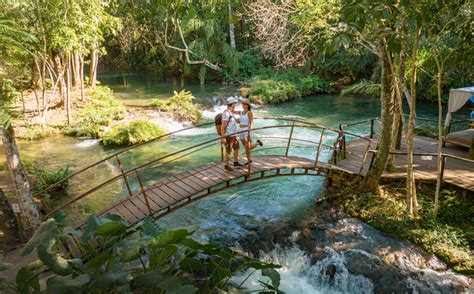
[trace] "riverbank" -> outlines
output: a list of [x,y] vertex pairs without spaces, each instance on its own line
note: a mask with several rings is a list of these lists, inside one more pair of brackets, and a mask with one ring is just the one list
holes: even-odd
[[273,223],[254,229],[241,243],[244,249],[267,261],[269,257],[282,260],[284,256],[293,254],[291,259],[286,260],[287,264],[283,264],[285,272],[297,269],[290,269],[291,265],[299,260],[305,260],[305,270],[312,271],[319,275],[318,279],[336,287],[342,287],[343,283],[350,284],[356,288],[355,281],[369,285],[364,288],[370,288],[371,283],[374,293],[399,293],[412,292],[431,293],[435,292],[448,293],[472,292],[472,278],[454,272],[442,261],[437,257],[408,242],[389,236],[360,220],[349,215],[341,204],[341,195],[327,192],[325,197],[317,201],[310,209],[309,216],[293,222]]
[[[175,114],[181,112],[198,111],[198,106],[191,103],[189,98],[184,106],[174,102],[172,112],[158,107],[151,104],[139,107],[125,106],[119,98],[115,96],[111,89],[106,86],[85,89],[83,100],[79,90],[71,91],[71,98],[73,102],[71,108],[71,119],[68,124],[68,114],[61,101],[60,95],[51,91],[46,91],[46,96],[49,97],[51,107],[44,113],[38,110],[37,97],[38,93],[32,91],[24,96],[24,103],[16,104],[16,110],[22,114],[15,116],[14,125],[17,139],[33,140],[59,134],[80,137],[86,137],[102,139],[106,137],[108,138],[117,132],[117,127],[128,132],[133,137],[130,132],[140,132],[146,134],[140,142],[152,138],[147,133],[153,134],[171,132],[191,125],[194,121],[182,116],[178,118]],[[144,128],[136,129],[136,120],[141,127],[143,120],[149,123]],[[138,143],[133,140],[128,140],[124,145]],[[154,125],[159,128],[150,132],[146,132]]]

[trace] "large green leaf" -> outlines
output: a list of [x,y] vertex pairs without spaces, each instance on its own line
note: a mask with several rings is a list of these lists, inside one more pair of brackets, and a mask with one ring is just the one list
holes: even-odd
[[165,275],[161,269],[155,269],[140,275],[138,275],[133,279],[134,283],[135,286],[142,287],[152,288],[156,287],[158,283],[168,277],[168,276]]
[[63,276],[68,275],[72,273],[72,268],[66,259],[61,256],[57,253],[52,250],[52,248],[55,244],[55,240],[54,235],[51,239],[47,240],[37,246],[37,250],[38,258],[46,265],[50,268],[50,270],[59,275]]
[[22,267],[18,272],[16,276],[16,283],[19,289],[20,294],[21,293],[30,293],[31,288],[32,289],[37,290],[39,291],[40,287],[38,277],[38,272],[34,271],[27,267]]
[[20,254],[23,256],[29,255],[34,249],[36,247],[40,244],[48,240],[54,239],[56,235],[57,224],[54,219],[48,219],[46,222],[42,223],[38,229],[37,229],[32,237],[25,246],[21,249]]
[[154,219],[150,217],[146,217],[143,221],[142,225],[139,228],[139,230],[142,236],[148,236],[153,237],[157,236],[160,232],[161,231],[158,224]]
[[160,265],[160,264],[168,259],[172,256],[178,253],[178,249],[175,245],[170,245],[160,250],[156,250],[152,252],[150,259],[150,262],[153,267],[156,267]]
[[90,282],[90,278],[88,274],[84,274],[73,278],[71,275],[63,277],[59,277],[55,276],[48,279],[47,282],[47,292],[53,294],[61,294],[66,293],[70,294],[75,293],[84,293],[83,286]]
[[100,221],[98,217],[94,214],[87,219],[86,225],[83,231],[82,238],[83,241],[90,240],[92,237],[94,232],[100,224]]
[[105,264],[108,261],[114,258],[114,256],[109,254],[104,254],[104,253],[90,259],[86,264],[86,267],[90,269],[98,267]]
[[94,233],[97,235],[102,236],[117,236],[124,235],[127,231],[127,225],[126,225],[122,223],[114,222],[110,221],[112,222],[107,222],[98,226],[96,229]]
[[198,289],[191,285],[189,281],[177,276],[172,276],[158,283],[156,283],[156,287],[157,287],[163,290],[167,293],[171,293],[182,294],[193,293],[197,292]]
[[101,275],[94,279],[94,280],[91,285],[91,288],[110,289],[128,284],[128,281],[127,274],[121,272],[113,271],[112,272],[108,272]]
[[262,275],[265,276],[269,277],[271,281],[274,288],[278,288],[280,286],[280,282],[281,278],[280,275],[275,269],[271,268],[267,268],[262,270]]
[[156,237],[149,243],[149,247],[153,249],[160,247],[164,247],[169,245],[171,244],[175,244],[180,242],[192,234],[192,233],[185,229],[178,229],[176,230],[172,230],[166,231],[162,233]]

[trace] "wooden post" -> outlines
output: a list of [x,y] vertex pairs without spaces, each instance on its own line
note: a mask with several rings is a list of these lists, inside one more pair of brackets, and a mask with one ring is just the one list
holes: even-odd
[[337,165],[337,142],[334,142],[333,145],[333,157],[334,159],[333,164],[336,165]]
[[153,212],[150,206],[147,195],[146,195],[141,178],[139,175],[138,171],[135,171],[137,178],[138,179],[142,194],[143,194],[146,205],[148,209],[150,217],[153,213]]
[[316,169],[319,158],[321,146],[322,146],[322,142],[324,134],[325,129],[324,129],[321,131],[319,143],[318,146],[318,148],[315,160],[314,169]]
[[288,155],[291,142],[294,129],[295,126],[295,122],[293,122],[290,132],[289,138],[288,139],[287,146],[285,154],[285,157],[289,156]]
[[[369,151],[370,149],[371,142],[369,142],[365,153],[363,157],[361,162],[361,166],[359,171],[359,175],[361,175],[363,170],[364,165]],[[373,163],[374,157],[375,159],[375,154],[374,154],[371,161],[370,166],[371,167]]]
[[121,173],[126,185],[127,189],[129,193],[129,196],[132,196],[132,194],[128,181],[124,172],[124,170],[123,166],[120,161],[118,157],[118,155],[115,156],[117,161],[118,162]]
[[374,123],[375,119],[371,119],[370,134],[370,138],[373,138],[374,132]]

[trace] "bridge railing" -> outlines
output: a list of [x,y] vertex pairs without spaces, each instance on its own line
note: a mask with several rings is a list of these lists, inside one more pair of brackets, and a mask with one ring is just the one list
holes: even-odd
[[[144,191],[146,182],[143,180],[144,172],[149,173],[152,169],[156,171],[160,168],[168,168],[171,163],[201,151],[208,149],[222,147],[220,143],[220,139],[217,135],[213,138],[181,149],[176,151],[172,151],[160,156],[152,157],[152,159],[127,169],[123,165],[124,154],[145,145],[163,138],[172,136],[184,131],[205,126],[213,125],[214,122],[192,127],[177,131],[161,136],[149,141],[126,148],[97,162],[79,170],[64,180],[53,185],[37,194],[39,197],[43,194],[63,183],[91,169],[108,160],[115,160],[118,165],[118,172],[100,183],[91,188],[87,188],[77,196],[72,198],[50,210],[45,213],[46,218],[58,211],[64,209],[97,192],[112,193],[110,187],[120,182],[119,191],[123,191],[123,185],[128,196],[141,191],[145,195]],[[288,137],[269,135],[270,136],[261,135],[266,140],[272,140],[279,141],[283,140],[285,144],[272,146],[255,150],[254,152],[261,152],[273,149],[280,149],[284,150],[284,155],[288,157],[290,149],[305,148],[312,148],[316,149],[315,158],[315,169],[321,155],[321,150],[333,151],[332,157],[336,163],[337,153],[346,137],[350,136],[370,141],[370,140],[349,132],[334,129],[300,120],[288,119],[264,118],[257,118],[257,120],[274,120],[284,124],[258,127],[253,129],[252,132],[259,132],[268,130],[273,133],[274,129],[290,129]],[[320,131],[318,141],[311,138],[299,138],[294,135],[297,128],[315,129]],[[324,141],[326,133],[332,133],[337,137],[333,141],[329,140]],[[248,170],[249,174],[251,166],[249,164]],[[360,165],[363,166],[364,162],[363,160]],[[74,189],[74,187],[69,187],[69,189]]]

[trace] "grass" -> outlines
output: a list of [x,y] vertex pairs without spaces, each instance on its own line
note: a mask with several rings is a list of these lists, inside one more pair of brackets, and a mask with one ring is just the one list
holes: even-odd
[[474,207],[472,199],[462,197],[455,192],[443,190],[437,219],[432,218],[434,191],[432,186],[421,186],[417,194],[420,209],[418,219],[411,219],[406,210],[405,193],[395,186],[380,186],[378,194],[363,193],[355,194],[351,191],[344,191],[343,196],[339,201],[351,216],[359,218],[378,229],[387,233],[412,242],[418,245],[428,252],[436,255],[457,271],[466,274],[474,275],[474,256],[472,252],[474,237]]
[[155,99],[149,105],[160,110],[171,114],[175,120],[180,121],[190,121],[194,123],[198,122],[201,118],[201,113],[198,104],[193,103],[194,97],[190,91],[183,90],[179,92],[174,91],[174,95],[167,100]]
[[98,137],[103,127],[109,125],[112,120],[118,120],[123,118],[125,112],[125,108],[119,100],[115,98],[111,89],[105,86],[96,86],[88,92],[86,96],[90,100],[86,102],[74,117],[74,122],[72,125],[65,128],[64,133],[68,135],[77,136],[88,136],[96,138]]
[[165,134],[165,131],[152,122],[137,119],[128,123],[121,123],[113,126],[111,129],[104,133],[101,139],[104,145],[130,145],[143,142],[152,139],[161,135]]
[[250,97],[256,102],[266,103],[268,104],[279,103],[318,93],[325,93],[332,92],[332,90],[327,82],[323,80],[316,75],[310,73],[304,69],[291,68],[289,69],[279,70],[279,71],[267,69],[260,70],[254,75],[250,81],[252,88],[252,94]]

